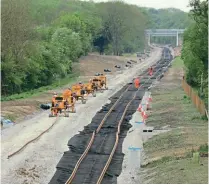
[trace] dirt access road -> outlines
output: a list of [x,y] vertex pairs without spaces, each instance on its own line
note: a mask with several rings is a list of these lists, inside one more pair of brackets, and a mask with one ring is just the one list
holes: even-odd
[[56,124],[49,132],[44,134],[40,139],[27,146],[23,151],[9,159],[6,157],[17,150],[30,140],[37,136],[49,127],[50,127],[56,118],[48,118],[49,111],[46,111],[38,115],[33,118],[15,126],[9,129],[2,130],[2,138],[1,142],[2,152],[1,163],[2,161],[1,179],[2,183],[10,184],[13,183],[17,184],[26,183],[48,183],[55,172],[56,166],[64,152],[67,150],[67,143],[69,139],[83,129],[84,126],[89,124],[92,118],[95,114],[103,105],[109,101],[108,98],[120,89],[124,85],[143,70],[153,63],[160,59],[161,55],[161,48],[155,48],[149,57],[134,67],[123,71],[124,72],[108,78],[108,82],[109,90],[102,93],[98,93],[96,98],[89,98],[86,104],[77,103],[77,114],[70,114],[69,118],[62,117],[58,118],[58,122]]

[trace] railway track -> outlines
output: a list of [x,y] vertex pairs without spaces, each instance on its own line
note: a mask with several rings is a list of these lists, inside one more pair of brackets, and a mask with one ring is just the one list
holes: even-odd
[[[70,152],[66,152],[60,162],[57,166],[57,171],[52,179],[49,183],[62,183],[69,184],[73,183],[80,184],[84,183],[86,184],[95,183],[99,184],[103,182],[105,176],[112,176],[107,171],[113,160],[115,154],[121,153],[119,145],[120,144],[121,134],[122,127],[127,127],[130,116],[134,113],[142,98],[144,94],[146,89],[151,85],[153,80],[162,77],[163,70],[162,67],[168,66],[170,60],[164,58],[156,63],[158,64],[153,66],[155,70],[152,77],[146,77],[147,71],[144,71],[140,82],[144,84],[139,88],[137,90],[131,82],[125,86],[111,98],[111,103],[103,107],[99,114],[102,114],[102,119],[93,119],[91,126],[87,126],[82,134],[83,134],[83,138],[77,136],[77,141],[71,139],[68,144],[70,148]],[[167,56],[165,57],[168,58],[168,51],[164,50],[163,56]],[[74,162],[71,163],[73,157],[72,152],[79,154],[74,157]],[[104,181],[104,183],[110,183],[110,181]],[[130,128],[126,128],[127,131]],[[115,162],[117,163],[117,159]]]

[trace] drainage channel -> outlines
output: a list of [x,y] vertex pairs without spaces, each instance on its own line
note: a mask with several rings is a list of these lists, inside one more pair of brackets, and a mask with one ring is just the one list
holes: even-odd
[[[115,145],[117,136],[118,136],[119,137],[116,149],[105,174],[102,178],[101,182],[107,184],[117,184],[117,178],[121,173],[124,154],[122,152],[122,146],[124,138],[125,138],[130,127],[129,121],[136,110],[147,88],[151,86],[152,82],[161,76],[164,71],[161,69],[168,66],[170,60],[165,60],[163,58],[153,66],[155,70],[152,77],[147,76],[148,71],[146,69],[141,75],[141,83],[142,87],[136,89],[132,82],[126,85],[110,98],[111,103],[104,105],[101,110],[97,112],[89,125],[85,126],[83,130],[68,141],[69,151],[66,151],[57,166],[57,170],[50,182],[50,184],[61,184],[65,183],[82,184],[93,184],[97,183]],[[162,56],[168,56],[168,52],[165,48],[163,51],[164,55]],[[120,131],[118,135],[117,135],[119,122],[121,122]],[[102,121],[103,123],[98,132],[95,132]],[[78,166],[78,161],[82,159]]]

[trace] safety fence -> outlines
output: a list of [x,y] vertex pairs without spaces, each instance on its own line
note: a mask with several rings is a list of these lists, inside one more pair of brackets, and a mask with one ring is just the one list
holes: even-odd
[[208,118],[208,116],[205,104],[204,104],[203,100],[201,100],[199,96],[195,93],[191,86],[187,84],[187,83],[184,78],[182,81],[182,86],[185,92],[191,99],[193,103],[200,113],[202,115],[206,115]]

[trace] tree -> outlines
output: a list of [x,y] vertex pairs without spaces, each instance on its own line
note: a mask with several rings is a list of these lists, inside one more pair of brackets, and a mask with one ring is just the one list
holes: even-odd
[[194,23],[190,26],[184,34],[184,41],[182,53],[182,58],[184,61],[186,68],[186,78],[188,83],[194,87],[198,89],[199,93],[200,96],[205,99],[206,104],[207,104],[208,92],[207,94],[208,84],[208,33],[207,29],[208,21],[207,13],[208,15],[208,1],[204,1],[200,2],[199,0],[194,0],[190,2],[190,4],[193,8],[190,13],[190,16],[194,19]]

